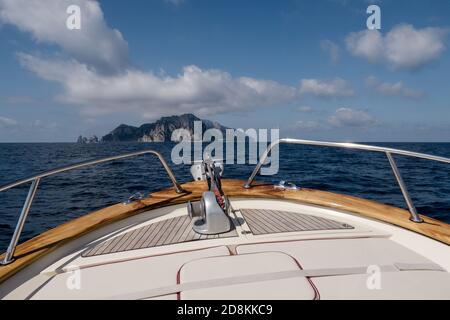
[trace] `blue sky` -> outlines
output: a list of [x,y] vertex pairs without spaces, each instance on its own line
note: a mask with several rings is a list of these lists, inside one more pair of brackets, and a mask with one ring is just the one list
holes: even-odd
[[[52,141],[74,141],[78,135],[104,135],[121,123],[137,125],[168,115],[190,112],[234,128],[281,128],[281,136],[348,141],[450,141],[450,53],[448,49],[450,34],[450,2],[446,0],[377,0],[268,1],[206,0],[135,0],[131,1],[45,0],[0,0],[0,142]],[[381,9],[382,30],[370,31],[366,28],[367,6],[375,2]],[[81,30],[68,30],[66,26],[66,7],[73,3],[81,7]]]

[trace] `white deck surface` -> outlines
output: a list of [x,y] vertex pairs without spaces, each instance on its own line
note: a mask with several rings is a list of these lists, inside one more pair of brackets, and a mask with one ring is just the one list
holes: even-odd
[[[133,217],[89,234],[56,251],[9,280],[0,289],[0,296],[13,299],[106,299],[119,297],[186,282],[230,277],[258,273],[268,273],[296,268],[302,269],[347,268],[392,265],[400,263],[415,264],[437,264],[450,271],[450,249],[446,245],[397,227],[338,211],[277,200],[242,200],[234,199],[231,204],[235,210],[235,236],[166,244],[162,240],[161,245],[83,257],[84,252],[122,235],[123,248],[139,241],[140,230],[148,230],[150,225],[186,215],[185,205],[159,209]],[[379,289],[368,288],[367,282],[371,274],[359,274],[264,281],[234,286],[218,286],[164,295],[164,299],[263,299],[366,299],[377,298],[398,299],[403,298],[416,299],[439,298],[450,299],[450,273],[443,271],[400,271],[396,272],[381,272]],[[240,209],[280,210],[313,216],[321,225],[326,218],[353,227],[351,228],[330,230],[309,230],[253,234]],[[126,234],[136,237],[127,241]],[[177,236],[168,234],[164,239]],[[232,256],[241,256],[235,260]],[[142,299],[150,298],[143,295]]]

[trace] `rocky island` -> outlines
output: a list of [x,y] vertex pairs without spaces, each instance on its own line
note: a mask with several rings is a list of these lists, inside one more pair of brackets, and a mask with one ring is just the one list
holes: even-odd
[[92,136],[88,138],[89,137],[85,137],[81,135],[80,135],[77,140],[77,143],[82,144],[86,144],[99,143],[99,140],[97,136],[95,135]]
[[[178,129],[186,129],[193,137],[194,133],[194,121],[202,121],[202,128],[203,134],[206,130],[214,128],[220,130],[224,133],[227,128],[216,122],[208,120],[201,119],[192,114],[184,114],[179,116],[175,116],[163,117],[153,123],[144,124],[138,127],[122,124],[120,125],[108,134],[102,137],[101,142],[160,142],[171,141],[173,132]],[[174,139],[174,141],[178,141],[179,137]]]

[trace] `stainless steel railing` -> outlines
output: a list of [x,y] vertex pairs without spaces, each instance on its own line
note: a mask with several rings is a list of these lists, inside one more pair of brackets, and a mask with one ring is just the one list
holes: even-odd
[[42,178],[61,173],[88,166],[107,162],[117,160],[148,154],[153,154],[158,158],[168,175],[177,193],[183,193],[184,191],[178,182],[169,166],[163,156],[159,152],[152,150],[145,150],[136,152],[113,156],[100,159],[86,161],[70,165],[44,172],[40,174],[13,182],[0,187],[0,192],[7,190],[26,183],[31,182],[31,185],[17,224],[9,245],[4,258],[2,262],[0,262],[1,265],[6,265],[14,261],[14,253],[24,226],[38,187],[39,183]]
[[418,214],[399,170],[393,157],[393,154],[406,156],[430,160],[446,163],[450,163],[450,159],[442,157],[408,151],[375,146],[350,143],[329,142],[308,140],[294,139],[284,138],[286,139],[280,139],[271,143],[260,158],[254,170],[244,186],[246,188],[250,188],[253,181],[256,175],[260,170],[262,165],[263,165],[272,149],[279,144],[295,144],[319,146],[334,147],[379,152],[385,153],[388,159],[393,172],[409,210],[411,215],[410,219],[414,222],[420,223],[424,222]]

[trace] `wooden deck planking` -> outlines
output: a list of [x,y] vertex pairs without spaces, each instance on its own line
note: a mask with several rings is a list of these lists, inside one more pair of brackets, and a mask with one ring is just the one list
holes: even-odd
[[[213,235],[202,235],[194,232],[192,228],[193,222],[188,216],[182,216],[153,223],[149,225],[127,232],[112,239],[107,240],[91,248],[82,254],[83,257],[88,257],[111,253],[122,252],[136,249],[157,247],[167,245],[192,241],[223,238],[233,236],[237,236],[236,230],[225,234]],[[287,232],[323,230],[349,229],[352,227],[324,218],[284,211],[259,209],[241,209],[241,213],[253,234],[256,235]]]
[[275,210],[255,209],[241,209],[240,211],[250,229],[254,235],[260,235],[274,233],[292,232],[307,231],[328,230],[353,229],[353,227],[330,219],[291,212]]
[[154,223],[143,228],[145,230],[143,234],[140,239],[136,242],[135,247],[139,248],[140,247],[144,244],[145,240],[147,239],[150,234],[152,234],[155,228],[155,227]]
[[112,239],[107,240],[92,247],[81,255],[84,257],[90,257],[99,255],[126,251],[144,248],[148,248],[185,242],[202,240],[224,238],[238,236],[235,228],[227,233],[216,235],[200,235],[192,230],[193,223],[188,216],[182,216],[153,223],[144,227],[138,228],[120,235]]

